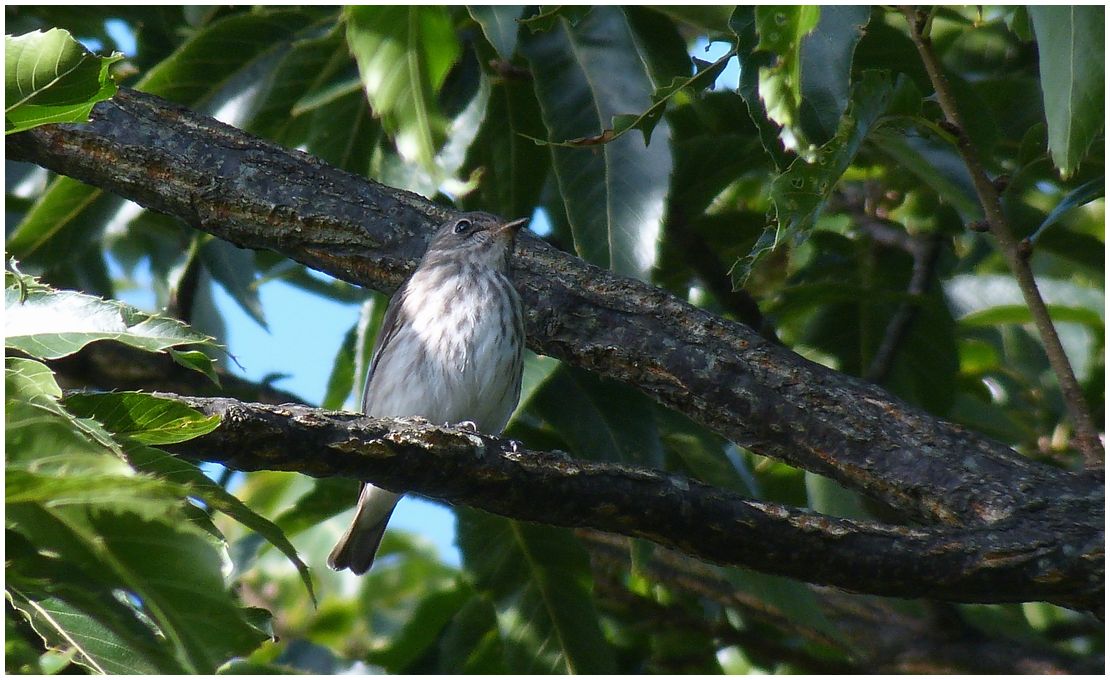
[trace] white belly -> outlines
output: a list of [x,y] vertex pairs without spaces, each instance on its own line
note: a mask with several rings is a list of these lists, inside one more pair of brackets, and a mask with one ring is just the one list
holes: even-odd
[[[398,303],[403,305],[400,315],[407,319],[384,347],[365,395],[364,412],[376,416],[421,416],[436,424],[473,421],[483,433],[498,434],[503,429],[519,398],[521,362],[520,349],[513,342],[514,316],[501,320],[498,300],[510,286],[499,286],[492,272],[470,291],[443,290],[442,286],[424,286],[419,274],[408,284],[408,290]],[[512,291],[512,303],[519,309],[519,302]]]

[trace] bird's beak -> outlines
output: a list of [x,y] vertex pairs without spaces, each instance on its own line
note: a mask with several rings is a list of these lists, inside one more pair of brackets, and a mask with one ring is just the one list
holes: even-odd
[[530,218],[521,218],[500,225],[495,231],[499,235],[506,232],[510,232],[514,237],[528,222]]

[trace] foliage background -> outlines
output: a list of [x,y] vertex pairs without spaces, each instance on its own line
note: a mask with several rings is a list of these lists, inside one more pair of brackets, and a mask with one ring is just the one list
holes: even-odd
[[[1061,395],[1019,293],[992,238],[966,227],[983,216],[900,13],[885,8],[393,7],[346,8],[132,7],[8,7],[8,34],[60,26],[109,55],[122,27],[134,35],[135,52],[112,66],[118,81],[181,103],[359,174],[454,205],[512,216],[536,214],[534,229],[552,243],[603,267],[650,281],[706,309],[749,323],[812,360],[874,380],[909,402],[1010,444],[1033,459],[1065,467],[1078,466]],[[246,505],[240,508],[214,485],[184,471],[167,472],[150,436],[162,420],[125,433],[109,413],[61,396],[38,368],[9,359],[8,452],[51,450],[43,431],[20,429],[12,394],[37,400],[106,450],[50,471],[43,488],[67,478],[80,492],[58,513],[49,494],[8,495],[8,671],[92,668],[195,670],[294,669],[330,672],[379,667],[391,672],[720,672],[875,669],[876,649],[849,634],[810,586],[735,569],[716,572],[730,587],[780,613],[791,625],[770,624],[747,609],[682,588],[651,570],[652,547],[634,543],[623,570],[606,571],[588,539],[455,507],[461,564],[448,564],[420,533],[391,530],[375,571],[360,580],[330,572],[322,565],[354,499],[354,483],[261,472],[237,479],[211,472]],[[1032,265],[1097,422],[1104,421],[1104,201],[1102,117],[1102,9],[1085,7],[1077,21],[1020,7],[935,10],[930,27],[974,144],[992,176],[1005,177],[1004,207],[1020,238],[1038,231]],[[282,372],[301,372],[325,355],[323,407],[352,406],[386,298],[315,274],[272,253],[242,251],[76,181],[8,163],[5,253],[52,287],[133,301],[184,320],[254,365],[258,339],[236,348],[230,315],[270,324],[283,315],[259,293],[274,280],[350,311],[334,357],[319,349],[336,338],[312,337],[280,352]],[[734,446],[627,388],[531,355],[524,398],[507,434],[535,448],[567,450],[575,456],[666,468],[757,497],[855,518],[879,511],[829,481]],[[1025,605],[944,607],[960,626],[1076,658],[1101,659],[1102,626],[1057,606]],[[87,537],[172,535],[179,562],[116,550],[80,552],[66,528]],[[104,453],[115,449],[163,486],[123,485],[107,501],[87,493],[88,479],[129,477]],[[859,597],[891,615],[936,621],[936,604]],[[319,601],[315,608],[293,560],[267,544],[285,534],[309,565]],[[231,588],[202,620],[192,603],[222,582]],[[43,543],[46,525],[61,561],[47,566],[25,543]],[[1083,55],[1071,80],[1044,73],[1066,55]],[[189,338],[226,370],[240,370],[200,337]],[[90,645],[107,628],[128,654]],[[147,583],[149,575],[190,585],[164,591]],[[305,323],[316,313],[281,299]],[[96,578],[106,563],[121,582]],[[9,289],[38,285],[10,275]],[[251,377],[288,388],[279,375]]]

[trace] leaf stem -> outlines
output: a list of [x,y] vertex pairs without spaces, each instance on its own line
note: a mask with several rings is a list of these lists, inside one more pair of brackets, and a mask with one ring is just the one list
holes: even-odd
[[1003,213],[998,191],[988,176],[967,134],[952,92],[928,35],[927,24],[920,12],[912,6],[900,6],[910,27],[910,35],[917,48],[936,93],[937,100],[948,124],[957,136],[957,148],[970,174],[990,230],[997,241],[1022,293],[1043,343],[1050,364],[1058,379],[1069,415],[1076,430],[1076,444],[1084,458],[1085,468],[1103,469],[1104,449],[1079,385],[1036,283],[1027,254],[1015,237]]

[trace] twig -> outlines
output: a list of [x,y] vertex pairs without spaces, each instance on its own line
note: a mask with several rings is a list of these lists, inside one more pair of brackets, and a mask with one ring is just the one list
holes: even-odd
[[1055,329],[1030,267],[1027,254],[1015,237],[1003,213],[997,189],[988,176],[968,136],[953,95],[934,50],[928,32],[926,15],[911,6],[902,6],[901,10],[909,25],[911,37],[917,48],[934,88],[947,125],[957,135],[957,148],[968,169],[991,232],[997,241],[1022,293],[1042,340],[1050,364],[1058,379],[1070,417],[1076,430],[1076,441],[1084,457],[1086,468],[1103,469],[1104,450],[1078,382]]
[[910,281],[907,287],[907,293],[911,298],[902,302],[888,323],[882,341],[864,375],[866,380],[879,384],[883,383],[891,370],[897,351],[918,313],[921,303],[919,298],[927,293],[934,277],[942,239],[938,234],[931,234],[915,239],[911,237],[910,253],[913,258],[913,267]]

